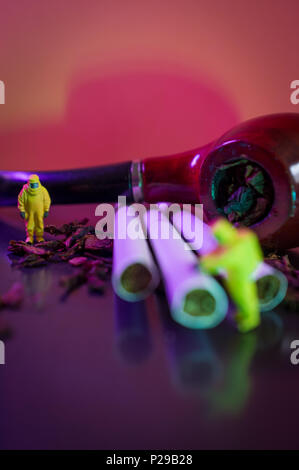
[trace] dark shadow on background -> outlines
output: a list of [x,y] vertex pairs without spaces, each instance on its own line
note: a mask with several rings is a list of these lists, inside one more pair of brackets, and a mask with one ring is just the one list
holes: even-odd
[[118,70],[109,72],[101,68],[89,70],[73,76],[66,91],[66,106],[65,113],[59,121],[39,124],[35,121],[29,122],[26,127],[0,132],[1,162],[1,170],[35,170],[58,169],[90,166],[127,160],[134,158],[175,153],[200,146],[219,136],[238,122],[239,113],[236,107],[222,89],[221,81],[212,80],[207,76],[178,64],[168,64],[154,61],[137,66],[129,63],[119,64]]

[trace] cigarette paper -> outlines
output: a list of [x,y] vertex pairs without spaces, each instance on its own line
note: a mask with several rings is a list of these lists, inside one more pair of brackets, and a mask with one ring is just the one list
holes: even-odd
[[[146,238],[139,238],[131,239],[127,234],[128,224],[132,221],[132,217],[128,216],[128,206],[123,206],[118,211],[115,218],[112,278],[112,283],[114,290],[119,297],[127,301],[135,302],[144,299],[152,293],[158,285],[159,281],[159,274],[148,245]],[[137,220],[142,230],[142,223],[138,215]]]
[[[211,328],[216,326],[225,318],[228,308],[228,302],[226,294],[224,290],[216,280],[210,276],[200,272],[198,268],[198,261],[195,255],[186,244],[179,234],[162,212],[152,209],[145,214],[143,219],[149,235],[150,241],[158,263],[163,279],[166,294],[172,317],[178,323],[188,328],[201,329]],[[170,235],[167,239],[156,235],[159,231],[165,234],[169,230]]]

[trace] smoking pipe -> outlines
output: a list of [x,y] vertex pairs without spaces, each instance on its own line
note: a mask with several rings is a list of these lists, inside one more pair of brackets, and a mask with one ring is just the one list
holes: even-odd
[[[256,232],[264,246],[271,248],[290,248],[298,245],[299,221],[299,210],[297,201],[299,188],[299,114],[290,113],[263,116],[245,122],[231,129],[218,139],[202,147],[179,154],[156,158],[147,158],[138,162],[124,162],[112,165],[59,171],[37,172],[50,193],[54,204],[105,202],[115,202],[119,195],[126,195],[129,201],[154,203],[160,201],[203,204],[205,220],[208,222],[221,214],[226,215],[239,225],[248,225]],[[15,205],[17,194],[31,172],[17,172],[1,171],[0,176],[0,206]]]

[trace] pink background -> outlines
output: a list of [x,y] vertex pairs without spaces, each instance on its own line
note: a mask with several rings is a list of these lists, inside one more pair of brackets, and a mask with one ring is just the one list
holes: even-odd
[[298,112],[299,108],[290,103],[290,82],[299,78],[298,63],[298,22],[299,4],[297,0],[105,0],[0,0],[0,79],[6,83],[6,104],[0,106],[0,157],[1,169],[30,170],[62,168],[91,165],[140,157],[178,152],[206,143],[239,121],[258,115],[285,111]]

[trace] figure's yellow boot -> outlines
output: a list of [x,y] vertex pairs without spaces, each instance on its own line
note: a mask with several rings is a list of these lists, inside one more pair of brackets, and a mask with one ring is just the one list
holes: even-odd
[[32,236],[28,236],[25,241],[25,242],[29,244],[33,244],[33,237]]

